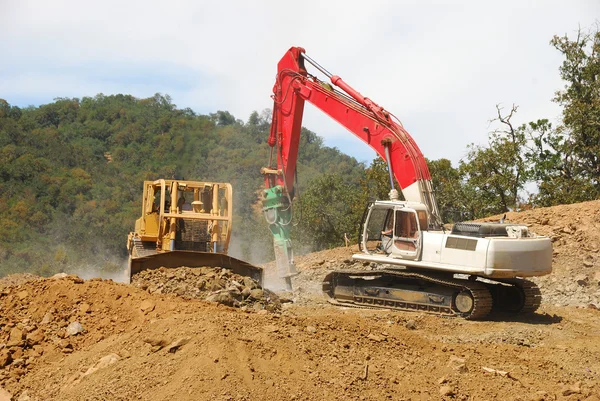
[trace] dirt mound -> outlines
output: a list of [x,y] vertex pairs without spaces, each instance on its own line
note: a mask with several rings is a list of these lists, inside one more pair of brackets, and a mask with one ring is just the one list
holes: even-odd
[[[135,287],[106,280],[94,279],[85,281],[78,277],[62,274],[54,278],[31,280],[19,285],[7,286],[0,289],[0,386],[13,394],[19,394],[28,388],[23,381],[33,371],[61,360],[67,355],[78,352],[119,333],[131,333],[151,321],[176,312],[189,301],[169,295],[152,295]],[[62,383],[55,388],[47,388],[37,392],[41,399],[49,399],[54,392],[61,390]],[[196,307],[211,309],[217,304],[195,301]]]
[[8,286],[12,286],[21,284],[25,283],[29,281],[36,280],[40,279],[40,277],[36,275],[27,273],[21,273],[17,274],[13,274],[0,278],[0,288]]
[[[20,400],[146,400],[167,399],[190,400],[282,400],[413,399],[522,399],[590,399],[599,391],[600,361],[595,357],[600,351],[598,311],[582,309],[546,309],[529,322],[472,322],[411,313],[338,308],[329,306],[290,306],[281,313],[253,312],[171,295],[153,294],[135,287],[98,280],[85,281],[71,276],[62,279],[33,281],[5,289],[0,297],[2,342],[14,358],[1,372],[0,386]],[[13,344],[11,331],[16,328],[22,332],[19,344]],[[84,328],[76,334],[68,329],[77,322]]]
[[280,310],[280,299],[275,293],[262,289],[258,282],[249,277],[240,276],[225,268],[211,267],[189,268],[190,267],[168,268],[163,267],[155,270],[145,270],[135,275],[132,280],[133,285],[152,294],[175,294],[182,297],[200,299],[223,304],[228,306],[261,310],[265,309],[272,311]]

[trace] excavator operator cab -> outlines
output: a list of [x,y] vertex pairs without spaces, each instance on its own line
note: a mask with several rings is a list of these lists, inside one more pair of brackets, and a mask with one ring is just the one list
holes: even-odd
[[366,217],[363,227],[361,246],[361,251],[370,254],[384,253],[396,258],[419,260],[421,255],[422,227],[426,230],[428,226],[427,212],[425,206],[419,203],[409,202],[378,201],[369,204],[365,213]]

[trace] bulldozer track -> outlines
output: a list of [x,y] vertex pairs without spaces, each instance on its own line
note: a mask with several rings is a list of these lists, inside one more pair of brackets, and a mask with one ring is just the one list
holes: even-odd
[[[484,318],[491,312],[493,303],[491,293],[484,283],[476,281],[463,280],[432,274],[427,274],[411,272],[402,272],[391,270],[363,271],[344,270],[331,273],[326,277],[323,283],[323,291],[332,298],[330,302],[338,305],[411,311],[415,311],[446,316],[459,316],[471,320],[476,320]],[[337,279],[344,276],[354,278],[378,276],[379,277],[392,277],[402,279],[419,280],[457,290],[457,292],[466,291],[472,295],[473,307],[467,312],[460,312],[455,306],[453,301],[450,307],[437,305],[433,302],[427,303],[386,299],[376,296],[355,295],[351,300],[341,300],[335,298],[335,288]]]

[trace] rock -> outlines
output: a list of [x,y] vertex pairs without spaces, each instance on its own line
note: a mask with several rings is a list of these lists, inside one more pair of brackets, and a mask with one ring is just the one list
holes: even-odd
[[49,312],[47,312],[42,319],[40,323],[40,324],[45,325],[49,324],[53,319],[53,315]]
[[541,219],[539,223],[541,225],[548,225],[549,223],[549,219],[546,217],[545,217]]
[[577,382],[577,383],[564,389],[563,388],[562,395],[565,396],[569,396],[575,394],[580,394],[581,392],[581,382]]
[[317,332],[317,329],[313,326],[307,326],[305,330],[309,333],[312,333],[313,334]]
[[543,391],[539,391],[530,399],[533,401],[545,401],[549,399],[549,395],[547,392]]
[[583,263],[584,266],[587,267],[592,267],[594,266],[594,262],[590,260],[585,260]]
[[227,291],[221,291],[211,295],[206,298],[207,301],[222,304],[229,306],[234,306],[235,302],[234,296],[233,296],[231,292]]
[[369,370],[369,366],[366,362],[363,369],[363,372],[361,376],[360,377],[361,380],[366,381],[368,378]]
[[153,347],[159,347],[161,348],[167,345],[168,343],[168,341],[162,338],[152,337],[148,338],[147,338],[143,341],[149,344]]
[[453,396],[455,393],[451,386],[445,385],[446,386],[441,386],[439,390],[439,394],[442,396]]
[[21,330],[15,327],[11,329],[8,342],[7,341],[7,346],[9,347],[20,346],[23,344],[24,334]]
[[491,368],[486,367],[482,367],[482,371],[483,370],[488,373],[493,373],[491,374],[499,375],[505,377],[511,377],[508,371],[503,371]]
[[275,333],[280,331],[278,327],[274,325],[267,325],[262,327],[265,332],[271,333]]
[[58,273],[54,275],[49,278],[55,280],[62,279],[68,277],[68,274],[64,273]]
[[415,330],[417,327],[416,322],[414,320],[410,320],[405,323],[405,327],[411,330]]
[[116,362],[120,359],[119,355],[115,354],[116,353],[112,353],[110,354],[105,356],[100,359],[96,364],[91,367],[84,373],[83,372],[83,377],[87,376],[94,373],[99,370],[104,368]]
[[32,401],[31,397],[28,395],[28,391],[26,389],[19,397],[17,400],[18,401]]
[[77,321],[74,321],[67,326],[66,333],[70,336],[78,335],[84,331],[84,329],[81,323]]
[[0,388],[0,401],[11,401],[12,399],[12,394],[11,394],[7,391],[1,387]]
[[27,342],[30,346],[38,345],[40,343],[44,340],[45,336],[43,331],[39,329],[37,329],[27,334],[26,338]]
[[367,338],[377,342],[379,342],[383,341],[383,338],[380,336],[370,333],[371,334],[367,335]]
[[575,280],[579,286],[586,287],[588,284],[588,278],[586,275],[580,274],[575,277]]
[[465,360],[456,356],[452,355],[447,365],[447,366],[452,368],[460,373],[464,373],[468,371],[468,368],[466,367]]
[[438,380],[438,384],[444,384],[448,382],[449,382],[449,380],[447,376],[444,376]]
[[257,282],[252,279],[249,277],[244,277],[243,281],[243,285],[251,290],[256,289],[258,286]]
[[17,297],[22,301],[29,296],[28,292],[24,290],[17,293]]
[[10,353],[7,349],[3,349],[1,350],[0,351],[0,368],[3,368],[8,365],[12,362],[12,357]]
[[121,349],[123,350],[119,351],[119,356],[124,359],[127,359],[131,357],[131,353],[126,349]]
[[79,308],[80,313],[84,314],[86,313],[90,313],[91,311],[91,306],[87,303],[82,303]]
[[11,356],[14,362],[15,358],[16,359],[22,358],[23,354],[24,354],[23,349],[24,348],[18,347],[17,348],[13,348],[11,351]]
[[251,289],[250,297],[253,299],[257,300],[261,300],[264,296],[264,291],[261,289],[257,288],[252,290]]
[[249,287],[245,287],[242,291],[241,293],[244,299],[249,297],[251,293],[251,289]]
[[140,310],[145,314],[146,314],[153,311],[155,309],[155,305],[152,301],[148,300],[144,300],[140,305]]
[[120,359],[119,355],[112,353],[102,358],[95,364],[87,369],[85,373],[78,371],[76,372],[68,378],[67,377],[65,388],[71,387],[79,383],[84,377],[94,373],[116,362]]
[[176,340],[166,347],[167,352],[174,353],[181,347],[186,344],[191,340],[191,337],[183,337]]
[[22,358],[17,358],[19,359],[14,359],[11,365],[11,369],[13,367],[20,367],[24,365],[25,363],[24,359]]

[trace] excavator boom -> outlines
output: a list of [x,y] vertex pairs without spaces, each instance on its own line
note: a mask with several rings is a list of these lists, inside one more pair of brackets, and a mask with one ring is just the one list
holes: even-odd
[[[304,48],[291,47],[279,62],[276,80],[273,90],[274,103],[272,124],[268,142],[277,155],[270,160],[273,165],[270,169],[264,169],[266,188],[281,186],[293,199],[294,191],[294,181],[304,104],[307,101],[331,117],[368,145],[380,156],[387,161],[389,168],[399,185],[405,199],[427,205],[431,226],[438,226],[442,223],[432,187],[430,174],[424,157],[414,140],[399,122],[395,121],[390,113],[370,99],[362,95],[339,77],[331,74],[305,54]],[[341,91],[335,90],[331,85],[320,80],[306,71],[305,60],[328,76],[332,84],[338,87]]]
[[[425,159],[415,142],[399,122],[394,121],[391,114],[370,99],[362,95],[339,77],[331,74],[308,56],[302,47],[291,47],[279,62],[273,93],[273,116],[268,142],[272,150],[268,167],[262,169],[266,189],[263,194],[263,210],[274,237],[276,263],[280,277],[286,280],[287,288],[291,289],[291,278],[295,273],[290,233],[292,202],[295,195],[295,176],[301,127],[305,101],[309,102],[338,122],[368,145],[389,164],[390,177],[394,176],[400,187],[405,199],[426,204],[429,217],[428,221],[431,228],[440,228],[442,223],[432,187],[431,178]],[[329,84],[308,73],[305,67],[305,60],[323,73],[331,80]],[[393,179],[390,179],[392,188],[390,199],[398,200],[398,193],[393,187]],[[331,84],[340,89],[336,91]]]

